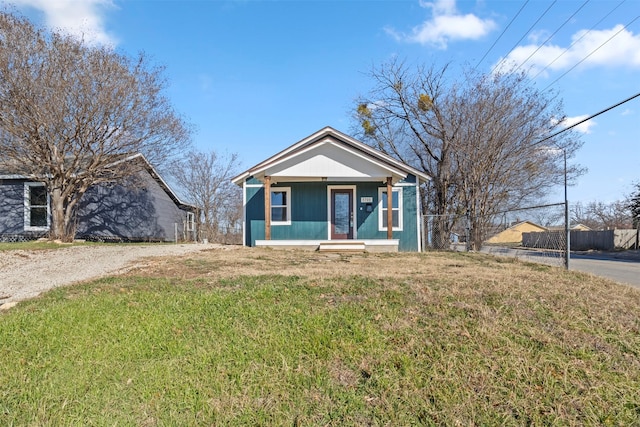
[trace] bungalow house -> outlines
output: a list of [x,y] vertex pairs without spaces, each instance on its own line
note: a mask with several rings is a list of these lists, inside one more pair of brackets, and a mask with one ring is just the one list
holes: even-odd
[[489,238],[485,243],[490,244],[521,244],[523,240],[523,233],[538,232],[542,232],[547,231],[547,228],[527,220],[515,224]]
[[[195,218],[197,214],[197,207],[182,202],[156,170],[140,153],[127,158],[123,161],[142,162],[142,166],[137,174],[124,182],[113,184],[98,184],[90,187],[81,200],[78,209],[76,237],[90,240],[111,241],[158,241],[195,240]],[[51,224],[51,207],[50,198],[43,183],[19,174],[9,173],[0,169],[0,241],[20,241],[33,239],[47,235]]]
[[330,127],[325,127],[235,177],[232,181],[243,188],[243,241],[245,246],[257,246],[317,249],[321,250],[352,249],[374,251],[421,251],[420,231],[421,203],[420,186],[431,177]]

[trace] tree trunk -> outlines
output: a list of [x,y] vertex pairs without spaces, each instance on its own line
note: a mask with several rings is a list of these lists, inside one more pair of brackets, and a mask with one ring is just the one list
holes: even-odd
[[51,224],[50,239],[55,240],[59,240],[63,242],[73,242],[75,235],[75,226],[74,215],[69,214],[68,210],[73,209],[63,195],[61,189],[57,188],[51,191]]

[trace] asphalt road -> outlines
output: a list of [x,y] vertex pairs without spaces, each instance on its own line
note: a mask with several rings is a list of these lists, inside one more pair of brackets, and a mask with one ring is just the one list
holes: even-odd
[[[571,270],[584,272],[607,278],[620,283],[640,287],[640,251],[636,251],[571,253],[569,266]],[[510,256],[527,261],[559,266],[565,265],[562,254],[543,251],[518,249],[492,246],[493,247],[483,247],[482,251],[498,256]]]
[[571,270],[585,272],[608,278],[617,282],[634,286],[640,288],[640,257],[633,258],[631,257],[624,257],[622,253],[615,253],[611,254],[602,253],[598,254],[571,254],[569,266]]

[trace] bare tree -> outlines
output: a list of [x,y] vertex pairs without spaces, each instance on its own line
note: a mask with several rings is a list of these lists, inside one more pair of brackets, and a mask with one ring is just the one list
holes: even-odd
[[638,182],[634,184],[636,189],[627,197],[626,204],[631,213],[633,228],[640,229],[640,182]]
[[[542,143],[542,138],[560,128],[563,115],[559,101],[534,89],[523,74],[512,73],[485,75],[469,72],[458,82],[447,82],[448,66],[437,68],[417,67],[414,71],[401,62],[393,61],[374,69],[371,73],[374,86],[369,95],[358,100],[356,115],[362,129],[362,136],[368,143],[425,172],[433,178],[428,185],[426,211],[439,215],[467,213],[471,223],[471,239],[475,250],[479,248],[495,213],[539,202],[549,190],[563,181],[563,152],[570,158],[581,144],[570,130]],[[575,167],[568,171],[573,177],[581,171]],[[439,234],[448,237],[448,229]]]
[[579,202],[570,207],[571,221],[574,224],[582,224],[594,230],[621,229],[629,229],[633,227],[633,221],[628,202],[624,201],[617,201],[610,203],[593,201],[585,204]]
[[242,190],[231,182],[231,178],[237,175],[239,166],[238,154],[228,154],[220,155],[213,150],[207,153],[194,150],[188,152],[180,159],[175,162],[171,172],[177,183],[182,189],[189,200],[201,209],[199,227],[201,238],[228,243],[237,243],[239,227],[242,219]]
[[131,59],[104,46],[90,46],[82,40],[57,32],[50,32],[37,28],[26,19],[0,11],[0,150],[3,167],[45,183],[52,205],[51,238],[70,241],[75,235],[75,219],[78,203],[90,186],[106,182],[118,182],[137,173],[142,166],[140,162],[123,161],[129,156],[140,152],[154,165],[159,166],[174,154],[188,146],[190,131],[163,94],[166,84],[161,67],[151,66],[143,54]]
[[634,185],[636,189],[627,197],[625,205],[631,214],[633,228],[636,229],[636,235],[635,248],[640,250],[640,182],[636,182]]
[[560,204],[562,205],[548,206],[532,209],[528,209],[522,212],[526,217],[528,219],[539,225],[546,227],[552,227],[562,225],[564,224],[564,204]]

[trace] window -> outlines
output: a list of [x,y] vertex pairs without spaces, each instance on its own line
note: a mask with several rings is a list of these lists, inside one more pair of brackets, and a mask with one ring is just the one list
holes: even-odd
[[25,199],[24,203],[25,207],[24,222],[24,229],[27,231],[41,231],[48,230],[50,225],[49,197],[45,185],[40,183],[25,183]]
[[[393,231],[402,231],[402,188],[392,188],[392,226]],[[386,187],[381,187],[378,192],[379,200],[379,207],[378,211],[379,223],[379,231],[387,231],[387,217],[388,213],[387,196],[387,192]]]
[[289,225],[291,222],[290,190],[291,188],[271,188],[271,225]]
[[195,216],[193,212],[187,212],[186,217],[186,231],[194,231],[195,227]]

